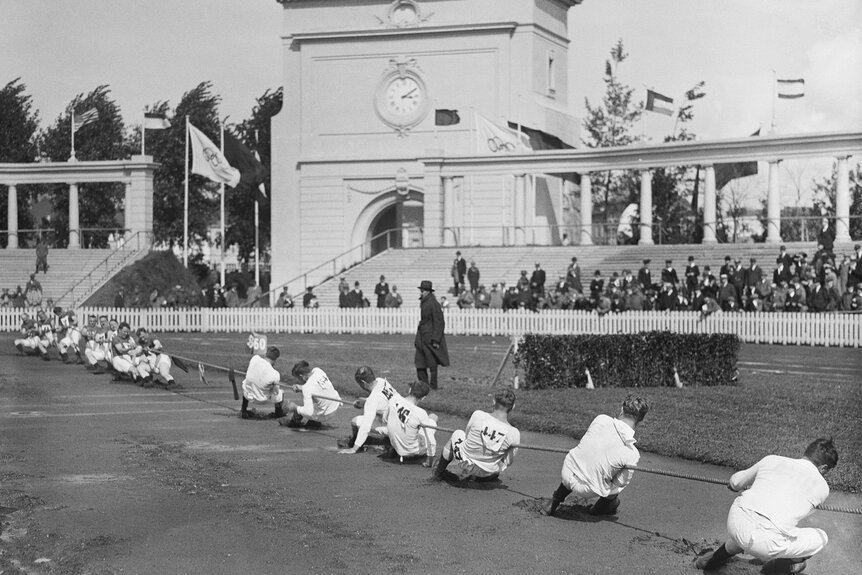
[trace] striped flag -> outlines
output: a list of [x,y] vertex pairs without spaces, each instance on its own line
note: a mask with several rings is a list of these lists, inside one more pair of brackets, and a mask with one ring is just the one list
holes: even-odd
[[673,99],[649,89],[647,91],[647,99],[645,109],[650,111],[668,116],[673,116],[674,112],[672,108],[666,106],[663,104],[673,105]]
[[99,114],[97,108],[92,108],[80,114],[76,115],[73,110],[72,114],[73,118],[73,130],[75,132],[85,125],[95,122],[99,119]]
[[799,78],[797,79],[777,79],[777,97],[781,99],[794,99],[804,97],[804,79]]
[[170,128],[171,124],[164,114],[154,113],[144,113],[144,129],[158,130]]

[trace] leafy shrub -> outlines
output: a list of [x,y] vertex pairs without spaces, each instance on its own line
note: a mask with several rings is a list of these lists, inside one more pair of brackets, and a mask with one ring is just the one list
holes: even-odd
[[551,335],[527,334],[522,339],[514,360],[516,366],[524,370],[524,389],[543,389],[587,386],[587,369],[596,387],[654,387],[675,385],[674,368],[685,385],[726,385],[735,383],[737,358],[740,346],[740,339],[735,334],[681,334],[664,331],[629,334],[591,335]]

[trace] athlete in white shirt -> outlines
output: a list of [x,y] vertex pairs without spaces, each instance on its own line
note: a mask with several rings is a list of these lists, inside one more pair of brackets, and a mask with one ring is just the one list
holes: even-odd
[[430,393],[430,385],[424,382],[418,381],[413,383],[406,397],[394,396],[389,400],[389,407],[385,415],[386,427],[378,430],[386,434],[392,447],[403,463],[404,457],[413,458],[425,455],[426,459],[422,466],[430,467],[436,452],[435,428],[437,427],[437,416],[428,414],[425,410],[418,406],[419,402]]
[[286,415],[292,415],[279,420],[279,424],[288,427],[301,427],[303,418],[306,418],[305,428],[319,429],[324,421],[328,420],[340,406],[340,402],[324,398],[340,400],[340,396],[323,370],[317,367],[311,368],[307,361],[302,360],[293,366],[292,375],[303,382],[303,384],[294,384],[292,389],[296,392],[301,392],[303,396],[303,405],[298,405],[290,401],[285,409]]
[[508,423],[508,415],[515,404],[515,393],[506,387],[495,394],[493,411],[489,413],[477,410],[472,415],[465,430],[456,430],[444,447],[431,478],[438,480],[443,479],[451,462],[457,463],[457,474],[460,479],[495,480],[513,461],[520,439],[520,431]]
[[743,491],[732,505],[727,518],[728,539],[720,548],[697,558],[695,566],[706,571],[718,568],[734,555],[744,552],[764,562],[763,573],[801,573],[805,568],[807,559],[822,550],[828,541],[827,533],[817,528],[801,528],[797,526],[800,521],[812,513],[815,507],[823,503],[829,495],[829,488],[823,476],[837,464],[838,454],[831,439],[819,438],[806,447],[803,458],[795,459],[773,455],[766,456],[750,468],[737,472],[731,477],[728,487],[735,492]]
[[355,407],[363,409],[363,414],[355,417],[351,420],[352,434],[350,438],[339,439],[340,454],[355,454],[365,445],[370,442],[381,443],[387,441],[380,434],[372,431],[375,427],[382,427],[385,423],[382,417],[384,413],[388,408],[390,400],[401,396],[385,378],[376,378],[371,368],[363,365],[356,371],[355,380],[362,389],[369,392],[368,398],[364,400],[358,400],[354,403]]
[[268,404],[272,403],[275,405],[274,418],[281,418],[285,416],[283,408],[283,391],[279,385],[280,373],[275,369],[274,365],[280,355],[279,349],[274,346],[269,346],[264,357],[257,355],[252,356],[247,371],[246,376],[242,383],[243,398],[240,416],[244,419],[249,419],[253,415],[248,411],[249,401],[258,404]]
[[545,515],[553,515],[560,504],[572,493],[592,504],[590,513],[596,515],[614,515],[620,503],[618,496],[631,480],[640,456],[635,444],[634,431],[648,413],[649,405],[646,399],[633,395],[628,395],[623,402],[617,419],[603,414],[595,418],[577,446],[569,451],[564,461],[560,484],[550,499],[543,502],[541,512]]

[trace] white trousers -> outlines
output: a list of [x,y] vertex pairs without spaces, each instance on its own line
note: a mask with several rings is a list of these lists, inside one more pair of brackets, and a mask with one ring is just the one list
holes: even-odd
[[771,560],[780,558],[795,559],[807,558],[821,551],[828,542],[827,534],[820,528],[794,528],[788,533],[783,533],[766,517],[741,507],[735,501],[728,514],[727,527],[729,538],[727,549],[730,553],[747,553],[765,562]]

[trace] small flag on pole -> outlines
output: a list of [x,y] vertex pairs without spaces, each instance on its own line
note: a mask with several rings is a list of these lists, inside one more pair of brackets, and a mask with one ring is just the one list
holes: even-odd
[[144,129],[157,130],[166,129],[171,127],[171,124],[164,114],[154,113],[144,113]]
[[224,183],[234,188],[239,182],[241,177],[240,171],[232,166],[221,151],[206,135],[191,124],[188,124],[191,143],[193,163],[191,171],[218,183]]
[[208,385],[208,382],[205,376],[205,369],[203,364],[199,362],[198,367],[200,378],[200,380],[203,384]]
[[796,99],[804,96],[804,79],[799,78],[797,79],[777,79],[777,97],[780,99]]
[[85,125],[95,122],[99,119],[99,113],[96,108],[92,108],[82,113],[77,115],[73,113],[73,130],[75,132]]
[[673,105],[673,99],[648,89],[647,92],[647,99],[645,109],[650,111],[668,116],[673,116],[674,112],[672,108],[666,106],[663,104]]

